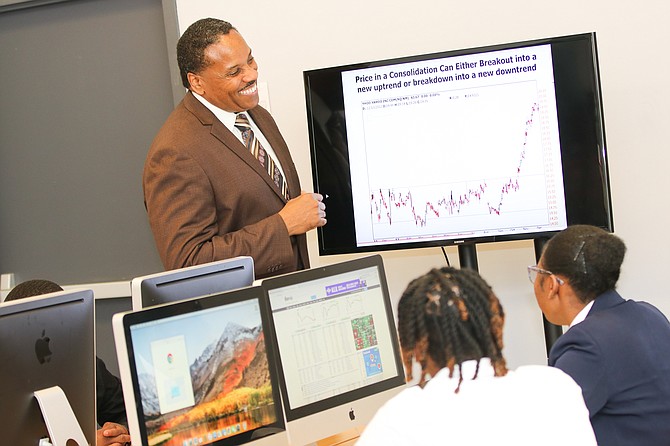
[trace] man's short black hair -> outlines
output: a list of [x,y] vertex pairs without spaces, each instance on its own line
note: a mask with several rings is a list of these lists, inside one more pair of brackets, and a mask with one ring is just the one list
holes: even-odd
[[190,89],[190,84],[188,80],[188,73],[199,73],[209,65],[205,57],[205,49],[219,40],[222,35],[227,35],[230,31],[235,29],[230,23],[219,19],[210,18],[206,18],[197,21],[189,26],[180,38],[177,44],[177,59],[182,81],[185,88]]
[[5,301],[10,301],[54,292],[63,291],[63,288],[54,282],[43,279],[34,279],[19,283],[8,294],[5,299]]

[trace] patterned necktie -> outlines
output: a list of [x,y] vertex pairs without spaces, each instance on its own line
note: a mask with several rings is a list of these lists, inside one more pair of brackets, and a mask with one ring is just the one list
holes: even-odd
[[235,127],[241,131],[243,141],[248,150],[255,156],[280,190],[283,195],[287,200],[289,199],[288,186],[280,170],[272,159],[267,153],[262,146],[251,128],[248,118],[245,113],[238,113],[236,117]]

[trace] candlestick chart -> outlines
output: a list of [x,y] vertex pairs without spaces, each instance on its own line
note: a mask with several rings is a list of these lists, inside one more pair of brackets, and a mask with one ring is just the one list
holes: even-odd
[[[366,149],[367,209],[371,230],[371,241],[397,240],[466,235],[475,233],[484,234],[553,224],[557,194],[563,194],[559,167],[548,154],[553,150],[546,130],[546,99],[531,81],[475,89],[440,92],[406,101],[405,107],[366,111],[364,118],[366,129]],[[364,206],[359,196],[360,210]]]

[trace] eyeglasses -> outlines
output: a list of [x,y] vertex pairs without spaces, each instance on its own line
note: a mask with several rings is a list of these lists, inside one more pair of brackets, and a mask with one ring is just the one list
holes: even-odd
[[[555,274],[550,271],[540,268],[535,265],[536,266],[529,266],[527,267],[528,273],[528,277],[531,283],[535,283],[537,276],[538,273],[543,274],[550,275],[554,275],[555,277]],[[560,279],[561,278],[556,277],[557,282],[561,285],[565,284],[564,280]]]

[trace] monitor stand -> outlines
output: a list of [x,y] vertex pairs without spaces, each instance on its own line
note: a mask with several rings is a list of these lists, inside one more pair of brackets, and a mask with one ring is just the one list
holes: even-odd
[[66,446],[68,441],[72,440],[76,442],[78,446],[87,446],[89,445],[71,407],[63,390],[59,386],[55,386],[33,392],[38,402],[50,436],[52,446]]
[[466,244],[458,245],[458,250],[460,266],[462,268],[469,268],[478,271],[478,261],[477,257],[476,244],[472,243],[473,244]]

